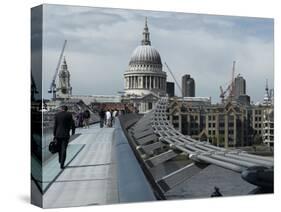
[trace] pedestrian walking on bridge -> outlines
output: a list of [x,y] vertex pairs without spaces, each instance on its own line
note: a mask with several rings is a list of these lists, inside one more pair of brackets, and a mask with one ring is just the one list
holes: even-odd
[[103,128],[105,120],[105,112],[103,108],[102,108],[99,113],[100,119],[100,128]]
[[70,130],[72,130],[72,135],[76,134],[75,133],[75,124],[71,113],[67,112],[68,108],[67,106],[62,106],[62,111],[58,112],[55,116],[55,121],[53,133],[54,137],[55,138],[53,139],[57,141],[59,158],[60,168],[64,170],[64,165],[66,157],[66,153],[69,140],[70,136]]
[[83,112],[81,109],[78,114],[78,127],[83,127],[84,118],[83,117]]
[[106,116],[106,123],[107,127],[111,127],[111,112],[108,110],[107,109]]
[[88,109],[84,111],[83,116],[84,120],[84,124],[85,128],[89,128],[90,113]]
[[116,125],[115,124],[115,120],[117,117],[118,113],[116,109],[112,112],[112,126]]

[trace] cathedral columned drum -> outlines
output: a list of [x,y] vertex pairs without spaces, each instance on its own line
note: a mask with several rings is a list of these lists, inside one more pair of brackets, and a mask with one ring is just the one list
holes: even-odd
[[125,84],[124,83],[125,98],[129,98],[133,102],[140,112],[146,112],[152,109],[157,99],[161,96],[166,96],[166,72],[162,71],[162,63],[160,55],[158,51],[151,45],[150,36],[146,18],[143,33],[143,38],[140,45],[133,52],[129,64],[128,68],[124,74]]

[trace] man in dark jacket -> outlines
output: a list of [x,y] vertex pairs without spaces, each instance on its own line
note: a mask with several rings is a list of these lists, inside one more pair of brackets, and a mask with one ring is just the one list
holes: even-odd
[[100,119],[100,128],[103,128],[105,120],[105,112],[103,108],[102,108],[99,113]]
[[55,121],[53,134],[57,142],[59,148],[58,149],[59,158],[60,168],[63,169],[64,167],[64,163],[66,158],[66,154],[67,146],[69,141],[70,135],[70,130],[72,130],[72,136],[75,132],[75,126],[74,121],[70,112],[67,112],[68,109],[67,106],[62,106],[62,111],[57,113],[55,116]]

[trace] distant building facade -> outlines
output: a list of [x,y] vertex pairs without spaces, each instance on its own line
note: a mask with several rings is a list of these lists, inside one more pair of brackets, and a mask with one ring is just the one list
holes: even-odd
[[265,105],[262,104],[258,105],[253,105],[252,108],[252,127],[254,131],[254,142],[257,143],[263,143],[269,146],[273,146],[274,144],[274,112],[273,105]]
[[263,118],[263,128],[262,135],[263,143],[269,146],[274,146],[274,110],[273,106],[267,106],[264,111]]
[[73,95],[72,98],[76,99],[80,99],[82,100],[88,105],[92,103],[120,103],[122,99],[120,95]]
[[214,145],[226,147],[233,147],[251,145],[253,132],[250,126],[250,119],[251,111],[246,107],[239,107],[230,103],[226,105],[217,105],[207,104],[205,102],[193,104],[191,103],[187,104],[178,99],[173,99],[170,103],[168,114],[169,119],[175,127],[185,135],[189,135],[195,139],[204,141],[208,141]]
[[175,84],[172,82],[167,82],[166,85],[166,93],[167,93],[169,97],[171,97],[175,96]]
[[[184,98],[184,100],[175,97],[170,99],[168,110],[168,118],[173,125],[177,129],[182,133],[190,136],[195,139],[203,141],[208,141],[214,145],[224,147],[231,147],[250,146],[254,144],[262,144],[262,142],[273,147],[273,120],[271,119],[273,116],[273,108],[268,105],[254,105],[234,104],[230,102],[226,104],[213,104],[205,98],[200,99]],[[272,111],[269,113],[266,111]]]
[[272,89],[269,90],[267,81],[266,80],[266,85],[264,99],[262,105],[264,108],[262,116],[262,137],[263,143],[269,146],[273,146],[274,144],[274,90]]
[[182,96],[185,97],[195,97],[195,83],[194,79],[189,76],[191,75],[184,75],[182,78]]
[[250,105],[251,99],[250,101],[250,96],[246,94],[242,95],[239,95],[238,99],[236,99],[237,102],[244,105]]

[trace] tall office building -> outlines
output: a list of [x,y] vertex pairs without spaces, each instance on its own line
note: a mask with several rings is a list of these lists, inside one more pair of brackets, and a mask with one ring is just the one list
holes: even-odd
[[189,76],[191,75],[184,75],[182,78],[182,96],[185,97],[195,97],[195,83],[194,79]]
[[175,84],[172,82],[166,82],[166,93],[167,93],[169,97],[171,97],[175,96]]
[[234,91],[235,93],[234,94],[236,100],[237,98],[238,100],[239,96],[244,95],[246,95],[246,80],[241,76],[239,76],[235,78],[234,85]]

